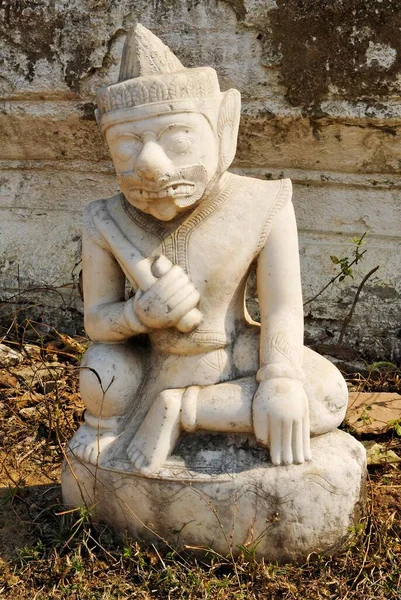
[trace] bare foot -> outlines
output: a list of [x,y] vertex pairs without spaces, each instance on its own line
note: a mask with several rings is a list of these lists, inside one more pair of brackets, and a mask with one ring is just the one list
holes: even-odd
[[113,430],[98,430],[91,427],[84,423],[69,443],[68,445],[74,456],[79,459],[91,464],[99,464],[100,460],[100,455],[104,453],[107,448],[113,443],[116,438],[117,433]]
[[171,389],[161,392],[157,397],[128,448],[128,456],[138,471],[144,474],[150,474],[160,468],[174,449],[180,434],[180,415],[182,398],[185,388],[180,389]]

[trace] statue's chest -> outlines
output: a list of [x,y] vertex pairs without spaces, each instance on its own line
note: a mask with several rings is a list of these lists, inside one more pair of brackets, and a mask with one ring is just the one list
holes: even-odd
[[176,228],[168,229],[138,215],[131,216],[131,221],[123,224],[124,233],[144,256],[156,256],[162,254],[168,257],[171,262],[180,266],[190,277],[193,281],[197,280],[201,287],[209,282],[224,282],[225,274],[230,273],[230,281],[239,279],[243,276],[254,256],[261,228],[261,218],[249,218],[249,214],[239,214],[229,210],[229,205],[205,215],[190,218]]
[[270,197],[262,193],[261,184],[256,180],[247,186],[242,185],[240,177],[232,176],[228,184],[216,198],[201,205],[180,224],[163,224],[123,203],[113,216],[124,234],[145,257],[156,256],[162,254],[168,257],[172,263],[181,266],[200,291],[208,288],[225,290],[229,296],[247,271],[250,264],[260,250],[259,243],[277,193],[277,186]]

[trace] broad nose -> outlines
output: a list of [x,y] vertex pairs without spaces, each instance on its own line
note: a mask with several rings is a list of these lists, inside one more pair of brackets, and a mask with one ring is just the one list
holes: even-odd
[[171,162],[159,144],[153,141],[147,141],[144,145],[136,160],[135,169],[139,177],[144,180],[151,181],[155,181],[160,179],[172,170],[172,166]]

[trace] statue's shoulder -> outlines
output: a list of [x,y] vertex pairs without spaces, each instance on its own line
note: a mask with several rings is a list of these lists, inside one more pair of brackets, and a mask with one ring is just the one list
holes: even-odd
[[118,194],[109,198],[94,200],[85,207],[83,215],[83,227],[90,239],[98,245],[107,250],[107,247],[100,232],[98,231],[97,222],[99,218],[106,218],[116,212],[121,206],[121,194]]
[[292,195],[292,183],[290,179],[286,178],[275,180],[268,180],[245,176],[240,176],[241,182],[240,187],[242,195],[245,191],[247,202],[256,212],[265,213],[267,217],[272,213],[277,214],[287,203],[291,201]]
[[85,207],[84,211],[84,215],[87,214],[92,215],[101,210],[105,210],[110,212],[115,211],[117,207],[121,206],[121,193],[120,193],[108,198],[98,199],[91,202]]
[[242,177],[242,182],[240,188],[242,192],[245,192],[247,212],[251,215],[252,221],[259,230],[256,251],[256,256],[265,244],[272,227],[275,219],[289,202],[291,202],[292,194],[292,184],[289,178],[274,180],[266,180],[250,177]]
[[291,179],[287,178],[273,180],[275,179],[262,179],[254,177],[244,176],[240,176],[242,183],[242,189],[246,189],[256,197],[262,197],[266,200],[274,200],[279,196],[288,200],[292,198],[292,184]]

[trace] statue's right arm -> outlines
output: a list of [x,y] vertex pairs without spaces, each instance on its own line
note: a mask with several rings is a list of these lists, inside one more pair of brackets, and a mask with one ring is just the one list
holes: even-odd
[[84,227],[82,241],[83,285],[85,330],[93,342],[116,342],[123,341],[137,334],[149,331],[138,319],[133,308],[133,298],[125,302],[125,275],[114,257],[110,252],[93,241]]

